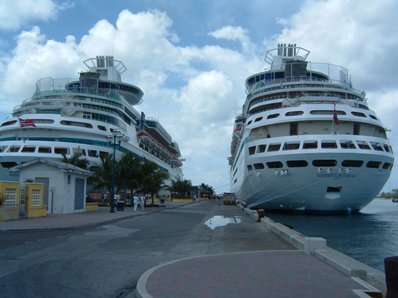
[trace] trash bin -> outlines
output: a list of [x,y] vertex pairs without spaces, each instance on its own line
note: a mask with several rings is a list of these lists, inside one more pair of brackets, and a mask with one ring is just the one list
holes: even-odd
[[124,211],[124,205],[125,205],[124,201],[118,201],[117,204],[117,211]]
[[386,298],[397,298],[398,296],[398,256],[393,256],[395,257],[389,257],[384,259],[385,271],[386,284],[387,288]]

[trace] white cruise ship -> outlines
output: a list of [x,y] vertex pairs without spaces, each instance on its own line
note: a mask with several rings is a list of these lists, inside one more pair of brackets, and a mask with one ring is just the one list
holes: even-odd
[[359,211],[375,198],[389,178],[394,161],[393,151],[385,129],[377,115],[368,107],[365,92],[353,89],[347,68],[325,63],[313,63],[305,60],[310,52],[293,44],[281,44],[276,48],[268,51],[264,60],[270,65],[266,70],[249,76],[245,84],[247,97],[240,115],[236,117],[231,145],[231,157],[229,158],[231,190],[236,194],[237,198],[251,208],[281,211],[316,213],[351,213]]
[[81,72],[79,79],[54,79],[50,77],[39,80],[36,85],[36,90],[33,96],[14,108],[12,116],[0,124],[0,180],[7,181],[19,179],[8,172],[9,168],[38,157],[62,160],[64,154],[70,158],[74,153],[79,152],[92,164],[100,163],[100,157],[113,153],[113,145],[109,140],[112,135],[116,135],[122,143],[116,145],[116,158],[120,157],[122,153],[133,152],[136,156],[153,161],[163,170],[168,172],[171,179],[182,178],[182,164],[178,145],[157,120],[145,119],[145,114],[137,112],[133,106],[142,102],[143,91],[136,86],[122,82],[121,74],[126,71],[125,65],[111,56],[100,56],[83,61],[89,71]]

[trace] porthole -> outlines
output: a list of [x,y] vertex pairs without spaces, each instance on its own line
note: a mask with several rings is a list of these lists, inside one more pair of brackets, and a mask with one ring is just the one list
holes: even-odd
[[333,167],[337,165],[337,161],[335,160],[313,160],[312,164],[314,165],[312,166],[319,167]]
[[252,166],[254,166],[254,169],[259,170],[264,169],[264,164],[262,163],[256,163]]
[[266,162],[268,168],[272,169],[275,168],[282,168],[283,166],[282,162],[278,161],[273,161],[275,162]]
[[366,166],[369,168],[374,168],[376,169],[380,167],[381,163],[382,162],[376,161],[371,161],[367,162]]
[[393,164],[387,162],[383,164],[382,168],[385,169],[391,169],[392,165]]
[[290,160],[286,162],[287,166],[290,167],[306,167],[308,166],[308,162],[305,160]]
[[351,114],[358,117],[362,117],[366,118],[366,115],[362,113],[358,112],[353,112],[355,111],[351,112]]
[[267,119],[271,119],[279,117],[280,114],[279,113],[277,114],[271,114],[267,116]]
[[361,167],[363,165],[363,161],[361,160],[346,160],[342,161],[342,166],[345,167]]

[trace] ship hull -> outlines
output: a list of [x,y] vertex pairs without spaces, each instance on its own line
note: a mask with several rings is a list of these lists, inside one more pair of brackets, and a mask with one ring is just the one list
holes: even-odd
[[[269,161],[277,160],[285,164],[289,160],[308,160],[308,166],[304,168],[292,168],[284,167],[277,169],[268,169],[248,171],[247,164],[253,162],[247,157],[242,162],[242,173],[236,173],[237,177],[243,177],[240,184],[236,183],[232,189],[236,194],[237,198],[252,209],[265,209],[269,211],[307,213],[355,213],[362,209],[373,200],[383,187],[390,176],[390,171],[382,168],[367,168],[366,164],[370,161],[376,160],[384,164],[393,163],[393,158],[383,155],[352,153],[313,153],[309,154],[285,155],[256,158],[255,163],[261,162],[265,164]],[[356,168],[338,166],[334,167],[316,167],[311,165],[311,160],[320,160],[325,159],[335,159],[339,166],[345,160],[362,160],[364,166]]]

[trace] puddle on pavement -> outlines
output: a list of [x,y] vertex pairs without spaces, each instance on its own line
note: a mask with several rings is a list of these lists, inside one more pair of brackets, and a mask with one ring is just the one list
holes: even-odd
[[240,216],[239,218],[238,216],[232,217],[226,217],[218,215],[216,215],[204,222],[206,223],[203,223],[212,230],[216,229],[215,228],[224,226],[230,224],[236,224],[241,222]]

